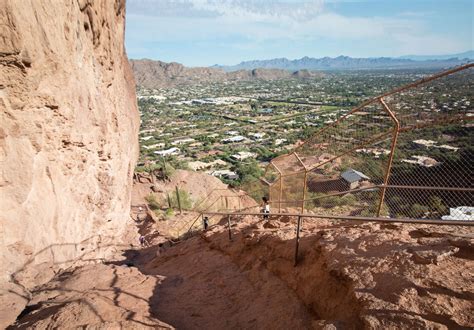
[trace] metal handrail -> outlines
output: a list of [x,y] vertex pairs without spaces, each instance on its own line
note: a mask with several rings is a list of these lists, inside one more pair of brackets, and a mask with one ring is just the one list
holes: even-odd
[[231,216],[261,216],[275,217],[279,217],[283,216],[290,217],[297,217],[297,222],[295,230],[296,234],[295,243],[294,266],[296,267],[298,263],[298,258],[300,234],[302,227],[302,222],[303,218],[329,219],[338,220],[366,221],[370,222],[391,223],[400,223],[423,224],[446,225],[474,226],[474,221],[452,220],[435,220],[419,219],[419,220],[404,218],[394,218],[372,217],[350,216],[319,215],[312,214],[290,213],[269,213],[241,212],[227,213],[229,212],[211,212],[205,214],[210,215],[218,215],[227,216],[227,223],[229,240],[232,240]]
[[211,215],[244,215],[263,216],[267,215],[271,217],[278,217],[285,216],[290,217],[313,218],[329,219],[340,220],[348,220],[376,222],[394,222],[405,223],[422,224],[447,225],[474,226],[474,221],[470,220],[437,220],[421,219],[399,218],[370,217],[353,216],[343,215],[310,214],[306,213],[277,213],[243,212],[207,212],[202,214]]
[[189,229],[185,232],[189,232],[194,225],[199,219],[202,215],[203,213],[207,213],[208,208],[209,209],[217,203],[222,197],[237,198],[241,198],[244,196],[251,196],[246,192],[244,190],[244,194],[240,194],[232,190],[230,191],[235,194],[234,195],[224,196],[223,195],[219,196],[208,206],[207,206],[205,210],[197,210],[197,208],[210,198],[213,193],[217,191],[227,191],[230,189],[214,189],[196,206],[190,211],[198,212],[198,214],[194,219],[194,217],[189,221],[188,221],[176,231],[178,237],[183,229],[189,226]]

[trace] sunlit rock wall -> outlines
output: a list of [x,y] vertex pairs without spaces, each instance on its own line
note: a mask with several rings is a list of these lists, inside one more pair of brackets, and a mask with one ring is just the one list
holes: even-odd
[[1,280],[5,281],[13,275],[21,277],[21,270],[29,269],[29,281],[33,282],[40,277],[45,265],[65,266],[73,260],[102,258],[113,250],[113,245],[120,244],[119,237],[129,219],[129,212],[132,174],[138,153],[138,134],[139,119],[136,103],[134,81],[124,48],[125,0],[60,0],[0,0],[0,246]]

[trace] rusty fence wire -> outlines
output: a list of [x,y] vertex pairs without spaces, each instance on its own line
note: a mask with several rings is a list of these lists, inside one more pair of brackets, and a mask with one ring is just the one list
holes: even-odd
[[368,100],[358,107],[344,113],[339,119],[321,128],[309,139],[289,154],[275,158],[269,164],[261,181],[266,188],[259,188],[268,194],[273,212],[292,212],[347,216],[456,220],[474,221],[473,159],[474,155],[474,64],[470,63],[423,79]]

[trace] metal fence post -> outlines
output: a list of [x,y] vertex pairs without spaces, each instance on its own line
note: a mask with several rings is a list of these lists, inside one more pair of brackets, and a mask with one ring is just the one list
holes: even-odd
[[279,213],[281,213],[282,196],[282,192],[283,188],[282,186],[283,178],[283,177],[280,173],[280,177],[279,192]]
[[231,225],[230,221],[230,217],[231,217],[229,213],[228,215],[228,220],[227,218],[228,226],[228,230],[229,240],[232,240]]
[[307,170],[305,169],[304,181],[303,190],[303,197],[301,209],[301,213],[304,213],[305,202],[307,189]]
[[380,215],[385,197],[386,189],[389,179],[392,165],[394,156],[394,154],[400,129],[400,124],[394,113],[391,110],[382,98],[380,98],[379,101],[382,105],[385,111],[388,113],[395,125],[392,138],[392,143],[388,162],[384,179],[384,186],[381,191],[379,204],[377,210],[376,216],[380,218]]
[[294,261],[294,265],[296,268],[298,261],[299,241],[300,237],[300,230],[302,217],[300,216],[298,216],[296,238],[295,254]]
[[177,200],[179,208],[180,214],[182,214],[182,210],[180,198],[179,193],[178,187],[176,185],[176,192]]

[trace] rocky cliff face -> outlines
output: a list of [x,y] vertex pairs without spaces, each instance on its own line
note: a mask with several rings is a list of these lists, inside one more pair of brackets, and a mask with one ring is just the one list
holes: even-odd
[[72,0],[68,1],[0,0],[0,220],[1,282],[14,278],[26,287],[38,283],[51,266],[64,267],[72,261],[101,258],[112,252],[110,246],[120,244],[119,238],[129,218],[132,173],[138,152],[137,136],[139,121],[136,105],[134,81],[124,48],[125,1]]

